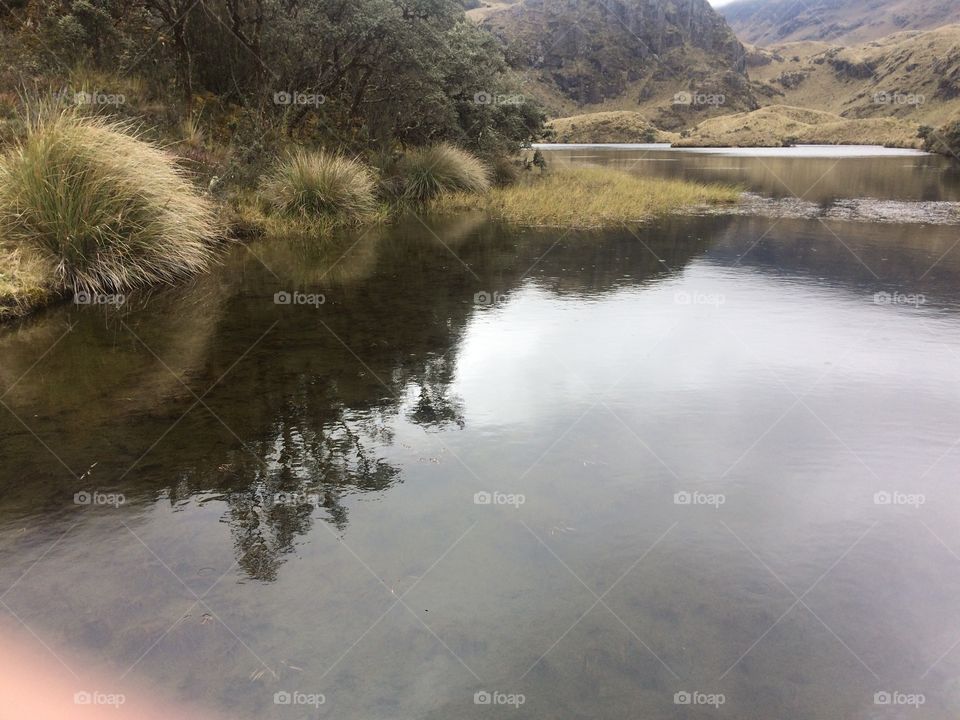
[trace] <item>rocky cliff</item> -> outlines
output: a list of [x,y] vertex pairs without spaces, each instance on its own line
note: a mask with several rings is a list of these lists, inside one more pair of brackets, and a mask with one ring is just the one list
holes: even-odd
[[745,71],[745,50],[725,21],[705,0],[524,0],[514,4],[501,4],[478,14],[483,24],[506,43],[508,61],[537,85],[548,105],[561,112],[573,110],[641,110],[661,127],[684,127],[690,119],[757,107]]

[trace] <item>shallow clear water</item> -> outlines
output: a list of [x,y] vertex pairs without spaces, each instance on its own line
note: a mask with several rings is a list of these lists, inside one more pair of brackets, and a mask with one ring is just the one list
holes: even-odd
[[[960,496],[956,490],[960,425],[960,253],[956,228],[737,217],[692,217],[604,233],[512,230],[464,216],[425,224],[415,219],[313,250],[293,242],[236,247],[220,271],[189,286],[130,298],[121,308],[60,306],[0,333],[0,619],[25,624],[51,649],[80,652],[164,693],[242,718],[644,717],[953,718],[960,709]],[[955,197],[948,169],[935,158],[875,158],[868,173],[841,160],[821,184],[843,190],[854,175],[899,197]],[[474,704],[480,691],[523,694],[522,708]],[[275,692],[323,693],[319,708],[275,704]],[[876,705],[876,692],[922,693],[923,705]],[[316,306],[274,303],[284,290],[325,296]],[[722,705],[677,705],[681,692],[722,695]],[[745,183],[767,171],[743,158]],[[97,491],[95,502],[78,505],[74,494]]]

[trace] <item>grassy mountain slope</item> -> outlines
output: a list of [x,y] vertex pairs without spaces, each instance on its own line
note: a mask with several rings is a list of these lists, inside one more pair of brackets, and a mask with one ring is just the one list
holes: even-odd
[[733,114],[705,120],[676,142],[676,146],[733,147],[777,147],[789,144],[869,144],[919,148],[923,142],[917,135],[917,126],[907,121],[888,118],[847,119],[833,113],[783,105],[773,105],[750,112]]
[[665,130],[686,127],[705,117],[758,106],[745,73],[744,49],[725,22],[705,0],[523,0],[514,4],[489,2],[470,13],[504,41],[511,66],[525,75],[528,92],[542,100],[554,116],[601,111],[637,111]]
[[960,25],[948,25],[932,31],[898,33],[879,40],[850,47],[831,47],[819,42],[790,43],[757,49],[749,54],[751,78],[761,83],[765,92],[758,92],[761,104],[783,104],[824,110],[850,118],[869,118],[892,117],[920,124],[938,125],[960,116]]
[[556,142],[565,143],[646,143],[652,142],[671,143],[679,139],[679,134],[658,129],[646,120],[640,113],[628,111],[607,111],[584,114],[556,119],[547,124],[554,132]]
[[839,44],[860,43],[876,39],[904,30],[927,30],[958,21],[960,17],[960,0],[802,0],[739,0],[719,9],[742,41],[759,45],[768,45],[793,41],[818,40]]

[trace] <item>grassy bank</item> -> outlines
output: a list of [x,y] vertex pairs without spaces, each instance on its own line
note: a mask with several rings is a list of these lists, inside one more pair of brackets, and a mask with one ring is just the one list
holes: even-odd
[[594,166],[556,169],[542,175],[529,175],[515,185],[492,189],[483,196],[460,193],[443,196],[431,204],[431,209],[442,214],[470,210],[484,210],[496,219],[525,226],[577,228],[587,229],[608,227],[647,220],[700,205],[736,202],[741,192],[737,187],[639,177],[622,171]]
[[[264,169],[217,192],[218,176],[212,176],[206,191],[201,190],[205,161],[226,151],[208,142],[195,123],[186,124],[188,136],[170,152],[139,134],[131,124],[54,105],[20,117],[17,130],[0,157],[0,320],[11,320],[63,298],[123,294],[155,284],[172,284],[211,268],[225,239],[299,235],[311,243],[322,244],[341,227],[380,223],[443,194],[481,192],[489,189],[493,173],[487,163],[463,149],[445,143],[413,149],[390,157],[380,166],[335,151],[308,149],[293,142],[271,162],[269,156],[258,160]],[[188,172],[183,167],[199,167],[199,172]]]
[[376,164],[363,157],[292,145],[250,178],[217,193],[215,176],[205,191],[193,180],[205,177],[182,169],[190,162],[189,148],[197,159],[221,154],[194,123],[174,154],[138,134],[131,125],[69,109],[48,110],[23,123],[23,131],[0,157],[0,321],[18,317],[57,300],[79,295],[125,294],[148,285],[175,283],[211,268],[225,239],[298,235],[319,246],[345,226],[387,222],[392,216],[426,208],[444,212],[484,209],[493,217],[520,225],[595,228],[640,221],[704,203],[735,202],[739,193],[735,188],[646,178],[600,167],[560,168],[546,172],[521,170],[523,164],[501,158],[491,163],[448,143],[411,149]]

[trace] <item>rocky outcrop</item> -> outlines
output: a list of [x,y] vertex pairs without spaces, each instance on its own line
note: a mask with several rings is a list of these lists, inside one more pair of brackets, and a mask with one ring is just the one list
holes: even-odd
[[[517,69],[534,71],[540,80],[580,106],[594,105],[631,95],[640,104],[654,97],[686,93],[695,97],[714,98],[722,96],[726,111],[755,107],[746,72],[746,52],[727,24],[705,0],[526,0],[488,17],[483,24],[506,43],[508,60]],[[692,103],[694,110],[710,111],[710,103]]]

